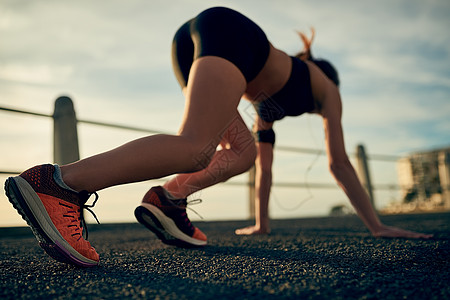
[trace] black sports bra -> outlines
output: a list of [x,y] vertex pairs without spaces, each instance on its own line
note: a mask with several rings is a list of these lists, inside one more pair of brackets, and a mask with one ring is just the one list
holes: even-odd
[[292,63],[292,67],[291,74],[287,82],[283,88],[275,94],[260,102],[254,102],[253,104],[257,112],[261,119],[267,122],[273,122],[281,119],[287,116],[298,116],[306,112],[310,112],[315,108],[314,101],[312,94],[309,70],[305,62],[301,61],[299,58],[291,57]]

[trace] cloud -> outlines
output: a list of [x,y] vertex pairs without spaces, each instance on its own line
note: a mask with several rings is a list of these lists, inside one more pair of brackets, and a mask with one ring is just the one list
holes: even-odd
[[35,65],[15,63],[8,63],[4,65],[0,65],[0,80],[5,80],[17,82],[36,84],[57,84],[65,82],[69,78],[73,72],[73,68],[70,66],[59,66],[39,65]]

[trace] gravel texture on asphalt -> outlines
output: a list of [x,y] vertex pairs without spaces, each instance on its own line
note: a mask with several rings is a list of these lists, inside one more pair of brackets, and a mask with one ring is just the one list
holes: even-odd
[[164,245],[149,231],[137,223],[93,225],[89,226],[89,240],[102,257],[99,266],[86,269],[78,268],[55,261],[46,255],[36,242],[29,229],[24,227],[0,228],[1,282],[0,299],[249,299],[450,299],[450,213],[437,213],[391,216],[383,216],[382,220],[387,224],[434,234],[434,238],[428,240],[382,239],[373,238],[356,216],[279,220],[272,221],[271,235],[242,237],[234,235],[234,229],[252,224],[248,221],[200,222],[194,223],[208,235],[208,246],[196,249],[182,249]]

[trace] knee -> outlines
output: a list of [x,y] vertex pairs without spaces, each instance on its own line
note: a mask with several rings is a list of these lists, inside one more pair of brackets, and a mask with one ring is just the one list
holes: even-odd
[[200,171],[208,167],[213,157],[217,147],[218,146],[214,144],[204,147],[200,147],[198,143],[193,143],[190,148],[189,153],[189,170],[186,172],[195,172]]
[[241,151],[238,151],[234,150],[233,153],[237,156],[236,158],[238,161],[236,169],[233,171],[238,174],[239,174],[243,173],[247,171],[252,167],[254,166],[257,154],[256,145],[253,143],[246,145],[245,149],[241,149]]
[[256,146],[252,138],[248,143],[237,145],[231,145],[229,150],[233,155],[233,160],[236,160],[236,166],[235,172],[242,173],[247,171],[253,166],[254,166],[257,155],[257,151]]

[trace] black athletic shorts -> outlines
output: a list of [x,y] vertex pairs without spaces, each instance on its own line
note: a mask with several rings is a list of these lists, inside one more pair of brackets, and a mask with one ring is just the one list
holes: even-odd
[[174,37],[172,47],[172,58],[173,68],[178,81],[182,87],[187,86],[188,78],[191,66],[194,60],[200,57],[209,56],[217,56],[225,59],[233,63],[243,74],[248,83],[255,78],[262,69],[268,57],[270,49],[270,44],[265,34],[258,25],[240,13],[228,8],[220,7],[214,7],[201,12],[198,16],[188,21],[179,28]]

